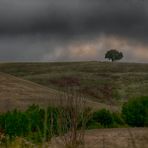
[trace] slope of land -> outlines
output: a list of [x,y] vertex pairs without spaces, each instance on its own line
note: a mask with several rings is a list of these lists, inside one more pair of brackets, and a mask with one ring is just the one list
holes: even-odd
[[[65,101],[60,99],[64,99],[63,94],[63,93],[35,83],[30,81],[21,79],[11,75],[10,74],[0,73],[0,112],[11,110],[15,108],[23,110],[24,109],[33,104],[37,104],[41,106],[54,105],[59,105],[60,101]],[[86,99],[86,105],[91,106],[95,109],[101,108],[116,109],[118,109],[116,107],[107,105],[106,104],[94,102]]]
[[128,63],[123,63],[97,62],[72,62],[50,63],[0,63],[0,71],[34,82],[45,86],[51,88],[59,90],[64,90],[71,87],[75,87],[77,92],[78,93],[82,93],[83,95],[91,100],[98,102],[102,102],[111,105],[116,104],[119,100],[120,104],[130,98],[144,95],[148,95],[148,64]]
[[0,73],[0,111],[5,111],[10,110],[14,108],[24,109],[29,105],[35,104],[39,104],[41,105],[49,103],[54,99],[56,99],[56,95],[57,93],[56,91],[42,86],[26,80],[20,79],[10,75],[2,73]]

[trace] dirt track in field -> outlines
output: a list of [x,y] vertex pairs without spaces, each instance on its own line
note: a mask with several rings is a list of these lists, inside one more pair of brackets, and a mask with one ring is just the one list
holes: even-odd
[[[148,148],[148,128],[114,128],[112,129],[102,129],[90,130],[86,132],[85,140],[85,144],[84,148]],[[62,148],[62,141],[58,146],[57,143],[59,143],[55,140],[53,143],[54,147],[57,148]]]

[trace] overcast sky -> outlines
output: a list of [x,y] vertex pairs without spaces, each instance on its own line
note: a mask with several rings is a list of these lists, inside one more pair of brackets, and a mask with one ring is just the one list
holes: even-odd
[[123,61],[132,62],[148,62],[148,0],[0,0],[0,61],[66,61],[89,60],[104,60],[104,55],[106,51],[112,48],[115,48],[123,52],[124,56]]

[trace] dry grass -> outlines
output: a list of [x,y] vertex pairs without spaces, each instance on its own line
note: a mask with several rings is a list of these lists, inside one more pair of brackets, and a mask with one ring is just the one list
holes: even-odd
[[27,105],[35,104],[44,105],[50,103],[51,101],[56,99],[57,91],[50,89],[26,80],[20,79],[10,75],[2,73],[0,73],[0,109],[1,113],[3,111],[11,110],[15,108],[21,109],[27,109],[25,108],[29,106]]
[[[121,128],[115,129],[116,128],[112,129],[102,129],[92,130],[86,131],[85,142],[85,148],[148,148],[148,128],[131,128],[129,134],[129,129],[125,128]],[[57,143],[57,139],[53,139],[53,145],[56,145],[57,148],[61,148],[62,143],[62,141],[60,141],[61,143]],[[133,145],[133,141],[134,139],[134,143]],[[132,136],[131,138],[131,134],[132,133]]]
[[[2,73],[0,73],[0,112],[2,112],[14,109],[15,108],[19,109],[24,110],[30,105],[34,104],[38,104],[41,106],[46,106],[52,104],[56,105],[57,104],[59,103],[59,100],[61,97],[62,92],[40,85],[30,81],[19,78],[16,77],[8,74]],[[118,107],[114,106],[107,105],[102,103],[98,103],[87,99],[85,97],[86,101],[86,105],[95,108],[93,109],[106,108],[113,110],[118,110]]]
[[137,97],[143,95],[148,95],[148,64],[128,63],[122,63],[114,62],[116,63],[102,62],[97,62],[72,62],[50,63],[0,63],[0,71],[14,75],[34,82],[54,89],[60,90],[64,90],[67,85],[70,87],[79,86],[77,93],[81,93],[91,100],[101,103],[116,105],[118,101],[121,102],[133,97]]
[[[116,128],[112,129],[104,129],[90,130],[85,132],[85,145],[80,146],[79,148],[121,148],[148,148],[148,128]],[[29,142],[22,138],[17,137],[14,141],[7,144],[7,146],[1,146],[1,148],[43,148],[68,148],[64,146],[66,145],[65,144],[61,137],[55,137],[49,142],[42,144],[33,144],[30,142]],[[130,134],[129,132],[130,129]]]

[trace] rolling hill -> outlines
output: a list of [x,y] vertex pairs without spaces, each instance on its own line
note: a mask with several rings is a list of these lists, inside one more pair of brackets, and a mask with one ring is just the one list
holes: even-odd
[[[49,105],[59,105],[61,99],[64,99],[64,95],[62,92],[37,84],[33,82],[16,77],[9,74],[6,74],[1,72],[0,75],[0,112],[3,112],[17,108],[18,109],[23,110],[27,108],[29,106],[33,104],[35,104],[45,107]],[[86,105],[89,106],[93,107],[95,109],[102,108],[106,108],[114,110],[115,110],[119,109],[115,106],[110,107],[110,106],[105,104],[96,102],[86,99]],[[63,102],[66,100],[62,100]]]
[[148,64],[132,63],[120,63],[116,62],[112,63],[108,62],[97,62],[94,61],[90,62],[70,62],[48,63],[0,63],[0,71],[6,73],[13,75],[17,77],[25,79],[33,82],[47,87],[51,89],[57,90],[64,91],[68,88],[75,88],[76,92],[82,94],[87,98],[96,102],[103,103],[110,105],[117,105],[121,104],[127,100],[131,98],[140,96],[144,95],[148,95]]
[[[55,105],[59,102],[60,97],[63,92],[72,87],[77,94],[82,94],[86,100],[86,104],[94,109],[105,108],[112,110],[117,110],[121,109],[121,104],[129,99],[140,96],[148,95],[148,64],[128,63],[119,63],[97,62],[64,62],[60,63],[0,63],[0,112],[4,112],[15,108],[23,110],[27,108],[30,105],[34,104],[38,104],[42,106],[46,106],[50,104]],[[147,148],[148,134],[148,128],[135,128],[131,129],[127,128],[117,128],[113,129],[98,129],[90,130],[86,131],[85,142],[86,140],[86,147],[90,148],[93,147],[105,147],[116,148],[114,147],[123,148],[130,147]],[[53,144],[51,147],[55,146],[59,146],[57,141],[53,138]]]
[[30,81],[25,80],[18,78],[15,77],[8,74],[2,73],[0,73],[0,111],[4,111],[11,110],[15,108],[21,109],[25,109],[28,105],[37,104],[44,105],[49,103],[54,99],[56,99],[57,92],[56,91],[42,86],[34,83]]

